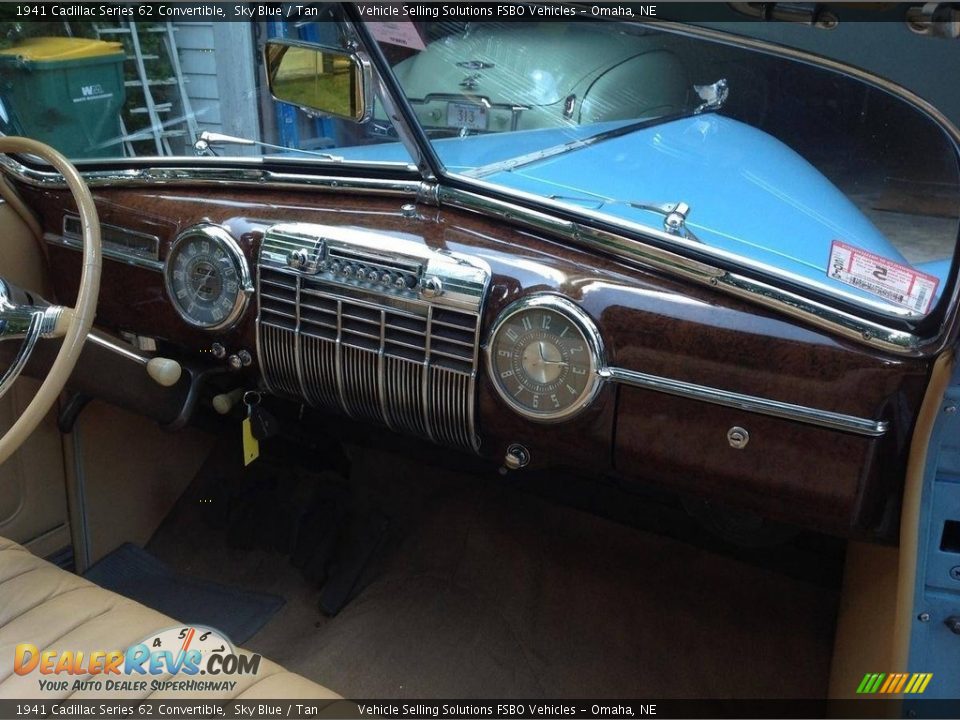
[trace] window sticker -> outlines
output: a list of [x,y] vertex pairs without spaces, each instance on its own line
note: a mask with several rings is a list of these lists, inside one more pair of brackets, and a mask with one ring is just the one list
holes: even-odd
[[373,36],[379,43],[387,43],[417,50],[424,50],[426,46],[413,23],[408,21],[376,21],[368,25]]
[[939,278],[916,270],[908,266],[838,240],[833,240],[831,247],[828,271],[829,277],[871,293],[923,315],[929,310],[939,284]]

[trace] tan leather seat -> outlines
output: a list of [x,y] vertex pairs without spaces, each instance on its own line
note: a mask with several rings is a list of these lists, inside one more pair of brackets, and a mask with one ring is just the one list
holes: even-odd
[[[111,677],[102,675],[41,674],[38,670],[20,676],[14,670],[15,647],[22,643],[31,643],[39,649],[83,651],[88,655],[95,651],[123,650],[159,631],[178,626],[178,622],[138,603],[106,590],[38,558],[16,543],[0,537],[0,698],[22,698],[71,699],[108,697],[122,699],[191,697],[215,700],[278,698],[303,699],[336,699],[335,693],[264,658],[256,675],[232,675],[228,678],[237,685],[229,691],[201,691],[185,692],[151,691],[149,680],[145,691],[73,691],[74,680]],[[67,680],[67,689],[60,691],[40,690],[40,680]],[[161,680],[170,679],[169,675],[145,676]],[[127,676],[115,675],[116,680],[126,680]]]

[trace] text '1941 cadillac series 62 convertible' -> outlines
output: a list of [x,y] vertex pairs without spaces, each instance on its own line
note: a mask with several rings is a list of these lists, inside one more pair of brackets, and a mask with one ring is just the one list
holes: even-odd
[[[150,15],[167,6],[139,5],[138,16],[3,16],[0,55],[0,279],[0,414],[0,702],[138,701],[134,716],[158,700],[329,699],[331,716],[368,712],[343,698],[607,699],[565,709],[490,705],[492,715],[606,717],[610,698],[888,699],[893,714],[947,712],[960,694],[960,392],[954,363],[960,298],[956,252],[960,191],[957,120],[906,87],[848,63],[701,24],[615,18],[580,4],[478,5],[401,5],[330,3],[235,6],[195,3],[221,15]],[[378,715],[476,717],[487,705],[386,707]],[[685,705],[677,713],[761,712],[744,706]],[[832,20],[806,29],[844,37]],[[913,40],[930,26],[896,25]],[[838,703],[834,716],[864,711]]]

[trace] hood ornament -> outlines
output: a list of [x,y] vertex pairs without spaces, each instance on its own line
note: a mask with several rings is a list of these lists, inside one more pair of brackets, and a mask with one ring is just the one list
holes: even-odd
[[483,70],[495,67],[494,63],[487,62],[479,60],[470,60],[466,61],[461,61],[456,63],[457,66],[469,70]]
[[711,84],[705,85],[694,85],[694,90],[703,102],[694,110],[694,114],[699,114],[706,111],[716,111],[722,108],[728,97],[729,91],[727,80],[724,77]]
[[471,91],[476,89],[478,82],[481,77],[479,73],[473,73],[466,76],[459,84],[459,86],[467,90]]

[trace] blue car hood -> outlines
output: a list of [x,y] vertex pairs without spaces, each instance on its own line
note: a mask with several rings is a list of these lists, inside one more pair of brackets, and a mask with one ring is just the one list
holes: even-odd
[[[840,241],[909,267],[909,263],[861,211],[817,169],[781,141],[753,127],[713,113],[684,118],[649,127],[504,170],[483,174],[484,181],[596,211],[661,230],[665,215],[628,204],[659,205],[683,202],[690,206],[686,226],[704,244],[875,301],[876,296],[826,276],[832,241]],[[620,122],[588,126],[472,136],[434,141],[435,149],[449,171],[469,174],[471,170],[624,125]],[[922,268],[944,280],[947,263]]]

